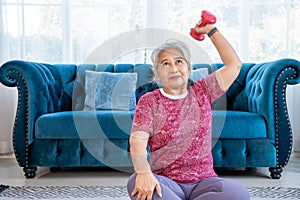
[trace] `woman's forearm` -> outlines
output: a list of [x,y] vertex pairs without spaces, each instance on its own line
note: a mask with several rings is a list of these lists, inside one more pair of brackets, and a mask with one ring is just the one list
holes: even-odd
[[140,131],[136,131],[136,132],[131,133],[130,140],[130,149],[132,160],[134,167],[134,169],[137,174],[135,182],[135,187],[131,193],[132,197],[136,196],[137,195],[136,199],[152,199],[154,189],[156,192],[162,198],[162,194],[160,185],[158,181],[152,172],[149,164],[147,158],[147,152],[146,148],[148,143],[149,135],[148,133]]
[[216,48],[219,54],[221,59],[225,66],[230,67],[236,68],[238,71],[241,67],[241,62],[238,56],[235,51],[225,37],[218,31],[216,32],[209,37]]
[[227,90],[239,74],[242,66],[242,64],[238,56],[233,48],[227,40],[214,26],[209,24],[204,27],[200,28],[199,29],[196,25],[195,29],[198,33],[207,34],[208,34],[212,42],[217,50],[224,65],[225,66],[221,68],[216,71],[216,76],[221,88],[224,90]]
[[147,156],[148,155],[147,152],[146,148],[147,146],[149,136],[148,133],[140,132],[135,132],[131,134],[130,139],[130,152],[134,168],[135,172],[139,174],[140,173],[152,173],[151,168],[148,161]]

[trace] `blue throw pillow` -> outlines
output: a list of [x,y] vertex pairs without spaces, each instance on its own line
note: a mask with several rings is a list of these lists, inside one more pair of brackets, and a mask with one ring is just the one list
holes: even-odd
[[206,68],[201,68],[193,70],[192,69],[191,79],[195,82],[199,80],[208,75],[208,69]]
[[86,70],[86,76],[85,91],[86,95],[84,109],[87,110],[134,110],[136,106],[136,100],[135,93],[137,81],[137,73],[121,73],[99,72],[92,71]]

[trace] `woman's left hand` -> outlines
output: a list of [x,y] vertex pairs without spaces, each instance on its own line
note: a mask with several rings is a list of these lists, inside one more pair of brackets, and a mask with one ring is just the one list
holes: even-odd
[[197,25],[197,23],[194,28],[195,31],[200,34],[208,34],[214,27],[214,25],[208,24],[206,26],[199,28]]

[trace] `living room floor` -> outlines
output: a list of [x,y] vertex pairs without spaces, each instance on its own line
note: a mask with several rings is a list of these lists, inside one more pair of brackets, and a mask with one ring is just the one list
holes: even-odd
[[[103,170],[95,169],[84,170],[66,169],[59,171],[52,171],[48,168],[38,168],[37,175],[34,179],[25,179],[22,169],[17,164],[13,155],[3,156],[0,156],[0,184],[15,186],[63,186],[61,185],[74,186],[84,185],[88,186],[91,185],[108,186],[125,185],[130,174],[126,172],[108,169]],[[246,172],[243,170],[230,170],[225,172],[221,172],[220,177],[235,179],[247,186],[276,187],[281,187],[300,188],[300,153],[294,153],[291,158],[288,164],[284,169],[281,179],[277,180],[271,179],[269,176],[268,168],[259,168],[255,171]]]

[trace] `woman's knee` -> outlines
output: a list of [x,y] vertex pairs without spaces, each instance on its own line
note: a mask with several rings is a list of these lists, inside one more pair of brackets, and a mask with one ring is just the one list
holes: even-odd
[[127,190],[129,195],[130,195],[134,188],[135,187],[136,173],[132,174],[129,178],[127,182]]
[[248,189],[243,185],[240,182],[232,180],[224,180],[224,191],[223,189],[224,196],[226,196],[227,197],[223,199],[238,200],[250,200],[250,197]]
[[[157,194],[156,190],[154,191],[153,196],[153,200],[160,199],[158,200],[164,199],[168,199],[177,200],[184,199],[185,195],[177,183],[168,178],[161,176],[155,174],[156,177],[160,184],[162,192],[163,197],[162,198]],[[136,194],[133,198],[131,195],[131,194],[135,187],[136,173],[133,173],[129,178],[127,182],[127,187],[128,195],[129,195],[131,199],[136,199],[137,195]]]
[[190,197],[195,200],[208,200],[212,199],[221,200],[249,200],[250,198],[248,190],[240,183],[236,181],[228,179],[224,179],[216,177],[211,177],[213,178],[208,178],[200,182],[193,191]]

